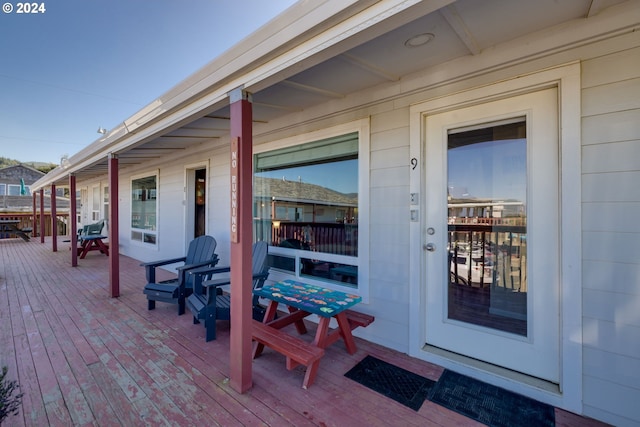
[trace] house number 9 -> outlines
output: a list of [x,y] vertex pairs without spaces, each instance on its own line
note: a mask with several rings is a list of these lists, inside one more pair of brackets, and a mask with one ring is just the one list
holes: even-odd
[[413,157],[415,158],[411,158],[410,162],[412,167],[412,170],[415,170],[418,164],[418,162],[417,158]]

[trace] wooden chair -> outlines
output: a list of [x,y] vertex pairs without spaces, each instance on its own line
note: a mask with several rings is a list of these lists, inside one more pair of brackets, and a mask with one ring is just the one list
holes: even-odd
[[[178,304],[178,315],[184,314],[185,310],[185,299],[192,293],[193,287],[193,276],[186,274],[191,270],[204,267],[212,268],[218,263],[218,257],[215,253],[217,242],[212,236],[200,236],[190,242],[186,256],[182,257],[139,264],[145,267],[146,278],[147,282],[143,291],[148,300],[148,310],[154,310],[156,301]],[[156,268],[165,265],[173,264],[183,262],[182,266],[176,267],[177,273],[177,278],[165,281],[156,282]]]
[[[216,339],[216,320],[230,320],[230,294],[221,292],[220,286],[230,285],[230,266],[211,268],[204,268],[193,270],[189,273],[193,278],[194,291],[187,299],[186,303],[194,318],[194,325],[204,321],[207,342]],[[252,248],[252,289],[261,287],[268,276],[267,256],[268,246],[266,242],[255,242]],[[258,296],[253,296],[253,302],[254,318],[259,317],[260,313],[264,314],[258,302]]]

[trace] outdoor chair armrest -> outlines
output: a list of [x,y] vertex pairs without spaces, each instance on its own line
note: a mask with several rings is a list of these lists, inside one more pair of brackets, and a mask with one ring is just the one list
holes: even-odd
[[195,269],[197,269],[203,267],[209,267],[213,265],[217,264],[218,260],[217,254],[216,256],[215,253],[213,258],[209,260],[191,264],[186,264],[182,266],[176,267],[176,269],[180,273],[184,271],[185,272],[190,272]]
[[140,266],[149,267],[156,267],[164,265],[171,264],[179,262],[184,262],[186,259],[186,257],[181,257],[177,258],[163,260],[144,263],[141,263]]
[[212,287],[215,288],[226,285],[230,284],[230,278],[226,277],[227,278],[214,279],[210,279],[202,282],[202,285],[205,290]]
[[221,266],[217,267],[207,266],[205,267],[196,269],[189,271],[190,274],[195,275],[203,276],[209,274],[214,274],[227,272],[231,271],[229,266]]
[[[201,283],[202,287],[206,289],[210,287],[217,287],[231,284],[230,278],[226,277],[224,278],[216,279],[212,279],[206,280]],[[254,281],[258,279],[266,279],[268,276],[268,272],[263,273],[255,274],[251,277]]]
[[184,262],[186,259],[186,257],[178,257],[180,258],[167,259],[159,261],[149,262],[139,264],[145,268],[145,274],[147,283],[155,283],[155,269],[160,266],[165,265],[171,264],[179,262]]

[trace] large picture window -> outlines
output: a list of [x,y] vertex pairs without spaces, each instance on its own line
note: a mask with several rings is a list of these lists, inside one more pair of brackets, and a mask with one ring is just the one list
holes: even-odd
[[133,179],[131,183],[131,239],[137,241],[150,244],[157,244],[157,174],[140,178]]
[[358,279],[359,167],[358,152],[359,144],[358,131],[339,136],[256,154],[254,164],[254,223],[256,239],[266,241],[276,250],[270,250],[270,266],[300,276],[357,287]]

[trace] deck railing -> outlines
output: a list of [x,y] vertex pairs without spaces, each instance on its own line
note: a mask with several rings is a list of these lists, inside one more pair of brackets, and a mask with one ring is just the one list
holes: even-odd
[[[32,213],[11,213],[9,214],[0,214],[0,219],[7,220],[19,220],[18,228],[23,229],[32,229],[32,236],[40,236],[40,216],[38,215],[35,221]],[[57,235],[62,236],[68,234],[68,213],[58,213],[56,217]],[[45,236],[52,236],[52,222],[50,213],[45,213]],[[9,233],[0,233],[0,238],[6,238],[15,237]]]
[[[451,279],[453,283],[474,285],[482,287],[490,285],[521,292],[526,292],[527,287],[526,278],[527,273],[526,268],[526,226],[510,225],[490,225],[479,223],[457,223],[448,225],[449,239],[449,263]],[[464,269],[458,265],[463,263]],[[460,261],[465,257],[465,262]]]
[[358,256],[358,224],[306,222],[272,221],[255,221],[257,240],[264,240],[274,246],[282,246],[284,241],[297,241],[301,246],[297,249],[302,249],[331,254],[354,256]]

